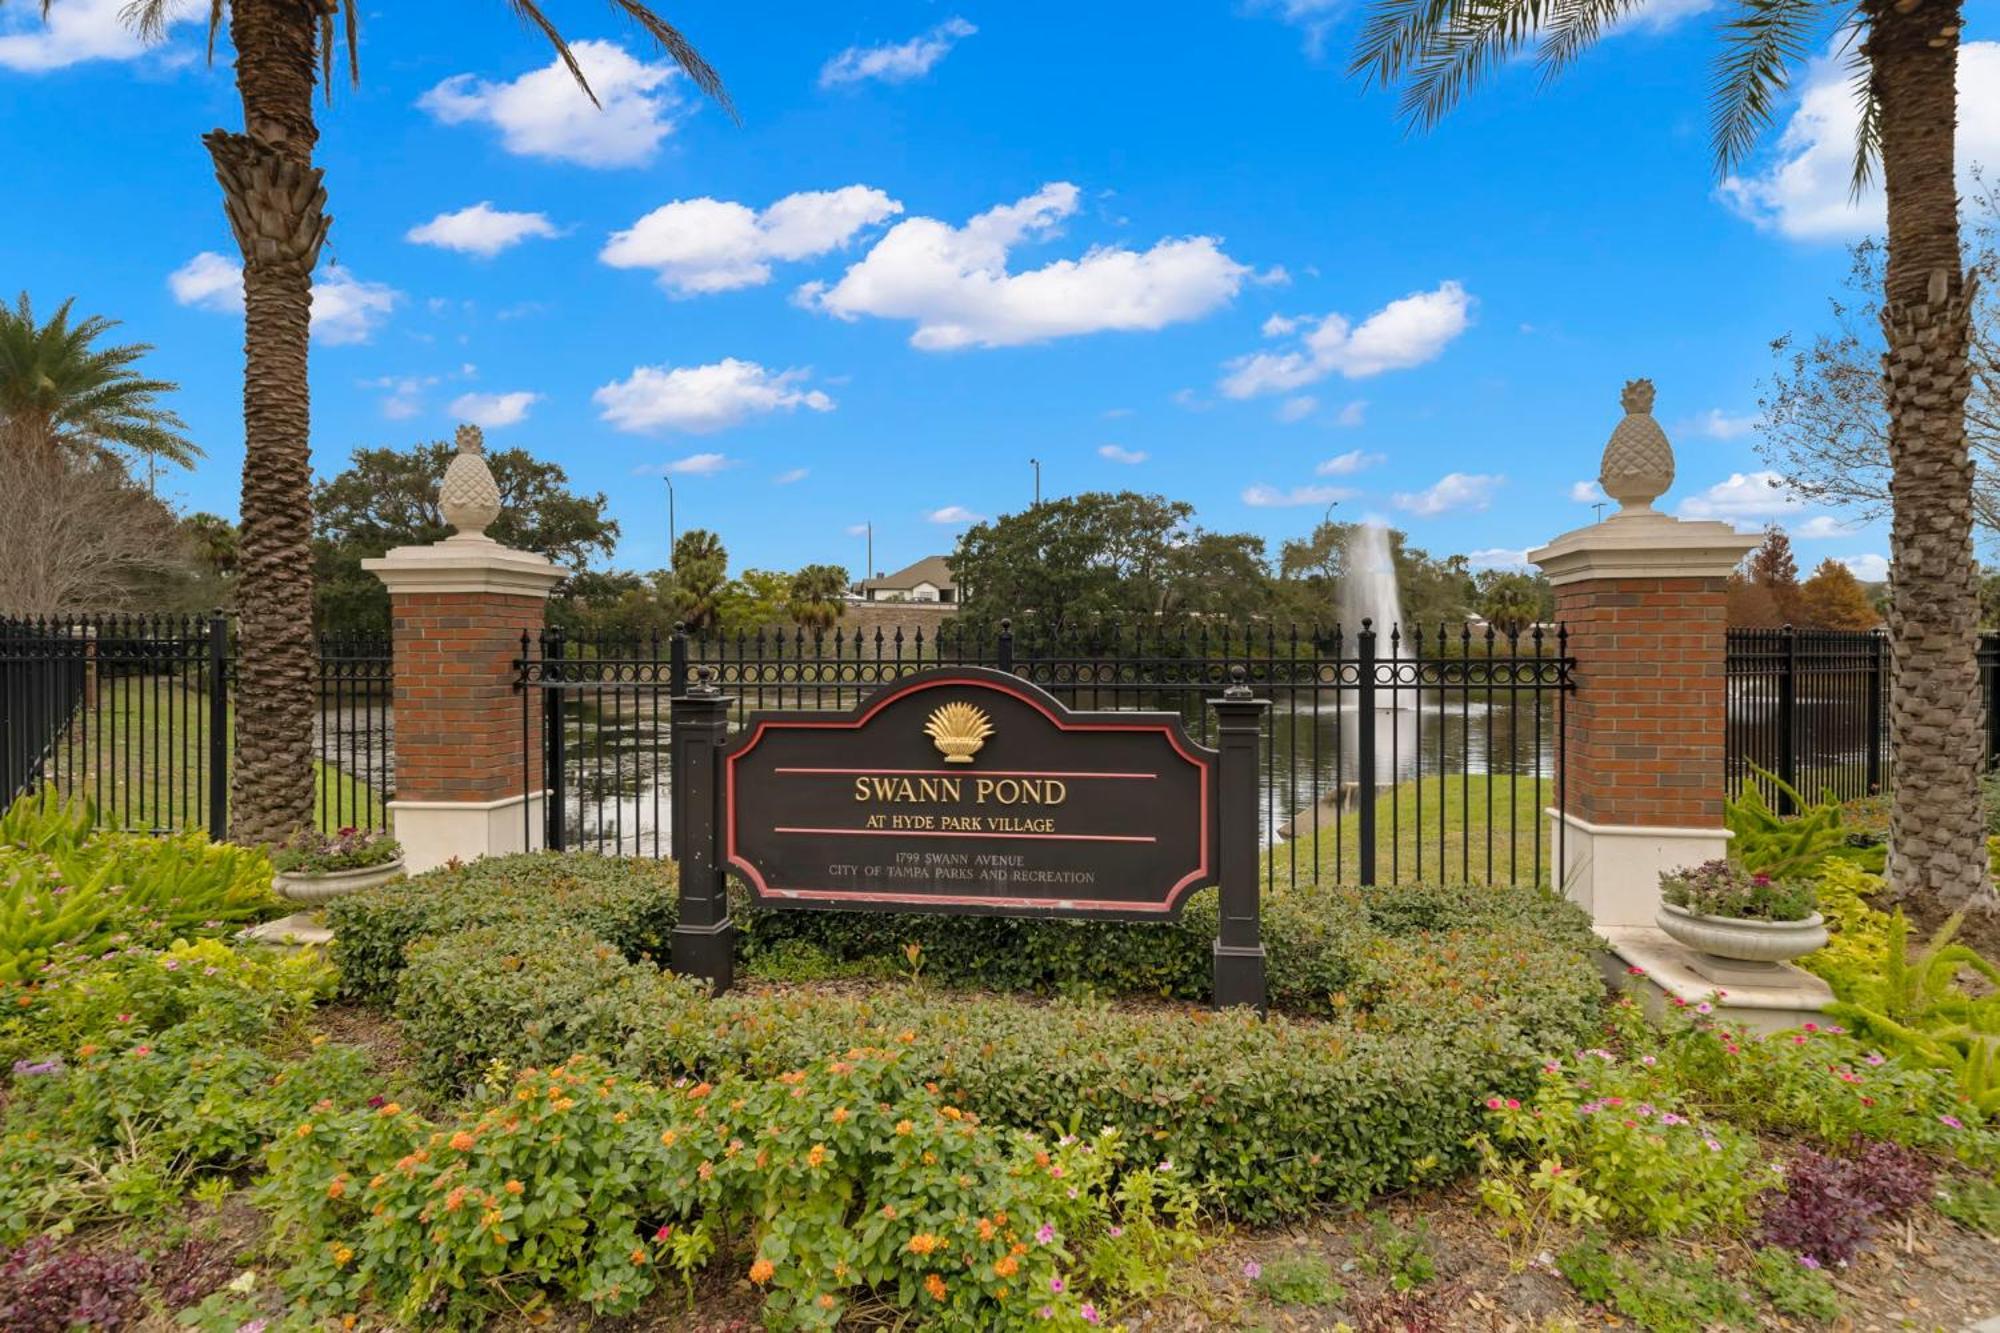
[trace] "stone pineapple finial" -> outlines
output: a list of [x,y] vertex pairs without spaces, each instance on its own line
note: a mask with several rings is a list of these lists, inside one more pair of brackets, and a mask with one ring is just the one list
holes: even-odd
[[501,507],[498,488],[484,456],[482,431],[476,426],[464,423],[456,431],[457,453],[445,471],[439,494],[440,511],[455,530],[451,540],[485,540],[485,530],[499,515]]
[[1606,494],[1620,503],[1620,516],[1653,513],[1652,503],[1671,486],[1675,473],[1674,453],[1664,431],[1651,414],[1656,392],[1651,381],[1643,378],[1626,382],[1620,400],[1627,413],[1614,429],[1601,458],[1599,482]]

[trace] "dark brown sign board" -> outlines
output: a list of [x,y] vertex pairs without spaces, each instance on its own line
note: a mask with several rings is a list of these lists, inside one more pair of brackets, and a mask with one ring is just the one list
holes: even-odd
[[719,994],[734,984],[734,930],[725,875],[738,874],[761,906],[1151,921],[1173,920],[1194,889],[1220,884],[1213,993],[1216,1005],[1265,1008],[1264,952],[1260,934],[1260,854],[1256,827],[1261,724],[1267,708],[1236,667],[1229,686],[1207,702],[1217,718],[1217,750],[1196,744],[1173,712],[1077,712],[1009,671],[941,666],[891,682],[849,711],[758,712],[730,739],[732,700],[703,678],[673,700],[672,776],[679,883],[670,959],[674,972],[708,979]]
[[1218,881],[1218,752],[1195,743],[1175,712],[1076,711],[1012,673],[967,667],[933,669],[902,678],[847,711],[764,711],[751,714],[721,756],[721,855],[760,905],[1135,920],[1172,920],[1192,890]]

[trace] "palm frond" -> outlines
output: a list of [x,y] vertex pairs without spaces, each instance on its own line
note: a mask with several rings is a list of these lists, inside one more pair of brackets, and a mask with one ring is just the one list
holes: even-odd
[[1727,172],[1745,160],[1762,132],[1770,126],[1778,100],[1789,85],[1792,67],[1807,58],[1813,38],[1825,19],[1822,0],[1739,0],[1737,14],[1723,26],[1724,53],[1718,59],[1712,97],[1711,137],[1719,171]]
[[1545,85],[1566,69],[1590,46],[1594,44],[1612,22],[1645,4],[1645,0],[1561,0],[1548,18],[1538,57]]
[[533,0],[507,0],[508,5],[524,22],[538,30],[549,41],[580,88],[596,107],[602,110],[602,105],[588,81],[565,38]]
[[718,73],[680,31],[638,0],[609,0],[613,7],[626,15],[660,47],[688,76],[703,93],[715,100],[734,121],[740,119]]
[[1854,30],[1850,30],[1845,53],[1853,93],[1860,107],[1850,179],[1850,200],[1858,200],[1873,182],[1875,168],[1881,157],[1881,107],[1874,85],[1872,65],[1860,44],[1854,40]]
[[1409,81],[1399,107],[1407,123],[1430,130],[1495,66],[1530,43],[1543,26],[1552,7],[1551,0],[1461,0],[1445,24],[1431,32],[1409,68]]
[[1385,88],[1402,78],[1423,48],[1430,34],[1442,26],[1452,13],[1458,0],[1380,0],[1367,12],[1348,71],[1363,78],[1364,82]]

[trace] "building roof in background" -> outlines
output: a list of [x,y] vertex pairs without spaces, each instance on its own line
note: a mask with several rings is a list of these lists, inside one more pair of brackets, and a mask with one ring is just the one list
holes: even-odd
[[863,580],[861,586],[862,590],[908,590],[926,582],[941,589],[956,587],[948,560],[944,555],[932,555],[924,558],[892,574]]

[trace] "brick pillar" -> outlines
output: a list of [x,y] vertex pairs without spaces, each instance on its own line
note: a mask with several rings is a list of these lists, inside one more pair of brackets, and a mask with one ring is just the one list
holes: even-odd
[[1723,856],[1727,837],[1723,822],[1726,685],[1725,579],[1756,540],[1721,522],[1676,520],[1650,507],[1673,481],[1672,448],[1650,413],[1654,393],[1648,381],[1634,381],[1625,391],[1626,414],[1606,448],[1599,481],[1623,508],[1608,520],[1564,534],[1528,556],[1550,578],[1576,667],[1561,766],[1565,810],[1551,812],[1564,892],[1588,910],[1599,929],[1655,928],[1660,872]]
[[393,675],[397,794],[388,807],[413,874],[458,859],[526,850],[538,844],[544,804],[539,746],[527,742],[537,731],[524,727],[523,698],[513,682],[524,633],[533,636],[542,628],[547,597],[565,573],[542,556],[505,547],[482,534],[500,511],[499,492],[486,465],[479,430],[465,425],[440,490],[440,509],[456,534],[432,545],[398,548],[363,565],[382,579],[391,596],[394,639]]
[[522,696],[513,683],[523,634],[536,635],[542,628],[547,597],[564,572],[539,555],[508,549],[486,538],[461,534],[430,546],[397,548],[385,557],[364,562],[389,588],[393,624],[396,796],[388,805],[411,872],[420,872],[451,860],[520,851],[538,844],[544,796],[539,746],[524,744]]

